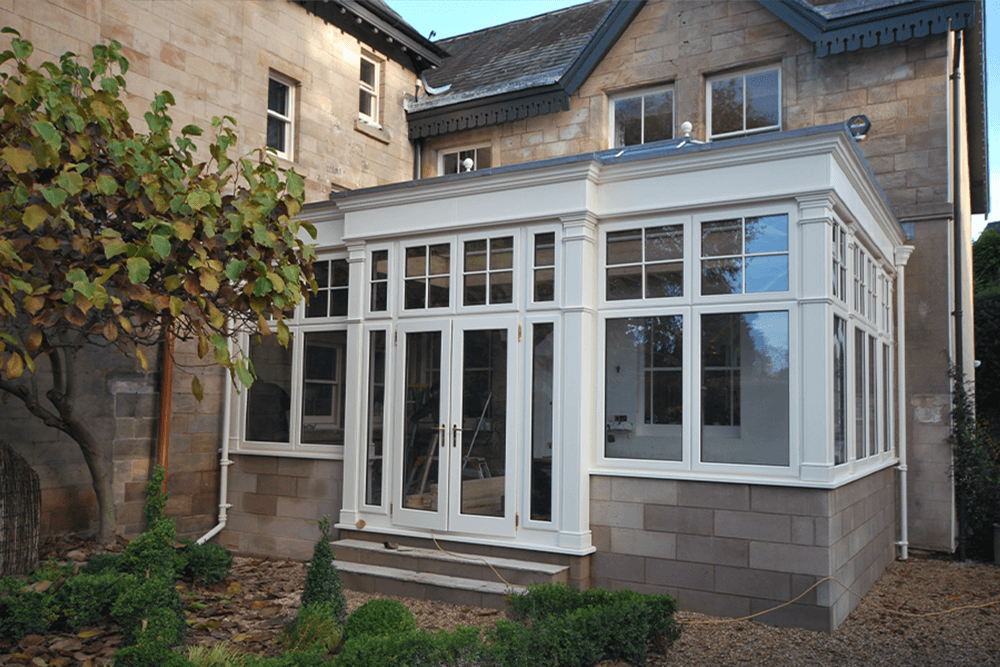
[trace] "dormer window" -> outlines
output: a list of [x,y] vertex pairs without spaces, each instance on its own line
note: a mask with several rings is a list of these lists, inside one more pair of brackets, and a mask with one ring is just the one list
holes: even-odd
[[710,139],[730,138],[780,129],[781,120],[780,71],[777,67],[721,76],[709,80],[707,87],[708,126]]
[[673,138],[673,107],[674,103],[673,88],[665,87],[613,97],[611,101],[611,125],[613,147],[620,147],[641,144]]

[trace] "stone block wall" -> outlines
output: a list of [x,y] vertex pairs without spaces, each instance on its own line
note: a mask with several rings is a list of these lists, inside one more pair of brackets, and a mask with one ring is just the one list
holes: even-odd
[[[737,618],[771,609],[799,595],[821,579],[832,575],[863,596],[891,560],[895,535],[895,487],[892,470],[883,470],[834,490],[719,483],[595,476],[591,477],[591,527],[597,552],[591,557],[592,584],[609,589],[625,588],[673,595],[682,609]],[[796,603],[756,619],[766,623],[832,632],[860,600],[834,582],[824,582]]]
[[[325,200],[332,188],[341,189],[371,186],[410,179],[413,156],[402,107],[404,95],[415,91],[416,75],[291,1],[247,0],[224,2],[141,0],[6,0],[0,4],[0,26],[11,26],[36,45],[32,63],[57,60],[66,51],[89,55],[92,45],[117,39],[130,63],[126,102],[138,130],[146,130],[142,115],[158,92],[169,90],[178,102],[170,113],[176,128],[192,123],[210,131],[212,116],[230,115],[238,120],[239,153],[265,146],[269,71],[274,71],[295,81],[295,125],[292,160],[278,160],[283,168],[292,167],[306,179],[306,201]],[[381,61],[381,130],[369,131],[357,124],[361,50]]]
[[[229,510],[227,525],[220,535],[218,543],[239,554],[270,556],[303,560],[310,558],[319,535],[317,520],[328,514],[334,524],[341,509],[343,461],[235,454],[229,474],[229,502],[233,507]],[[337,537],[334,529],[333,540]]]

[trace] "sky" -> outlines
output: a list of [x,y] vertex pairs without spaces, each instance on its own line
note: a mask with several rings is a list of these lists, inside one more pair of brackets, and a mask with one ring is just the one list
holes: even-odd
[[[435,30],[434,40],[440,39],[552,11],[579,3],[584,0],[386,0],[401,16],[425,37]],[[987,221],[1000,220],[1000,0],[986,0],[986,48],[988,129],[991,198],[993,202],[990,216],[973,216],[973,238],[977,237]]]

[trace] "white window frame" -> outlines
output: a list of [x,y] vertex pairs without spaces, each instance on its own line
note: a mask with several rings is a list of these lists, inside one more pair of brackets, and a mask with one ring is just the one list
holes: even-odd
[[619,101],[641,98],[642,102],[641,121],[641,141],[637,144],[630,145],[641,145],[646,143],[645,120],[645,96],[669,91],[671,95],[671,130],[669,140],[676,137],[676,93],[672,84],[615,94],[609,97],[609,140],[610,147],[623,147],[627,145],[618,143],[615,130],[616,124],[616,106]]
[[[782,67],[778,64],[733,72],[727,72],[706,78],[706,135],[709,141],[746,136],[766,132],[781,131],[783,123],[783,87]],[[778,95],[778,120],[776,124],[759,128],[746,129],[746,77],[775,70],[778,75],[777,91]],[[738,76],[743,77],[743,108],[742,129],[735,131],[716,134],[712,134],[712,82],[719,80],[733,78]]]
[[[371,96],[371,113],[367,114],[361,111],[359,106],[359,117],[363,120],[373,125],[381,126],[380,120],[381,116],[381,99],[380,95],[382,75],[381,70],[382,62],[370,54],[363,52],[360,57],[359,68],[359,99],[361,91]],[[361,75],[361,69],[365,63],[371,64],[374,72],[372,85],[365,82]]]
[[[285,151],[280,151],[273,147],[268,147],[268,150],[273,151],[276,156],[291,161],[294,155],[295,113],[298,82],[278,72],[271,70],[268,77],[268,89],[272,80],[284,86],[288,89],[286,100],[286,108],[283,113],[270,108],[269,100],[266,100],[267,118],[273,118],[282,124],[284,131],[284,139]],[[267,131],[265,126],[265,144],[267,136]]]

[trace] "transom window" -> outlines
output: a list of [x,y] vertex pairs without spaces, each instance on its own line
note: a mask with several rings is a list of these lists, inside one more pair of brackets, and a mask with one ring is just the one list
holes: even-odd
[[772,68],[743,73],[724,75],[711,79],[707,85],[710,139],[719,139],[781,129],[780,69]]
[[295,82],[279,74],[272,72],[269,78],[266,146],[280,157],[292,160],[293,117]]
[[613,146],[619,147],[646,143],[673,138],[673,115],[674,97],[672,88],[663,88],[634,94],[624,95],[613,98],[611,106],[613,134]]
[[449,306],[450,290],[450,243],[409,247],[405,249],[404,309],[408,310],[445,307]]
[[341,317],[346,316],[348,307],[349,277],[348,262],[344,259],[315,262],[313,266],[315,278],[318,285],[318,290],[316,294],[311,296],[305,312],[305,318],[321,318],[334,316]]
[[370,296],[370,309],[374,312],[382,312],[387,310],[388,294],[388,250],[378,250],[371,253]]
[[379,63],[362,55],[360,62],[359,114],[363,119],[378,125],[379,111]]
[[487,169],[492,166],[490,146],[474,148],[441,154],[440,174],[444,175]]
[[508,304],[513,301],[513,236],[473,240],[464,242],[463,275],[463,302],[465,306]]
[[786,214],[706,222],[702,223],[702,295],[787,291],[789,266],[788,247],[788,218]]
[[606,300],[614,300],[671,297],[683,296],[683,224],[639,228],[607,233]]

